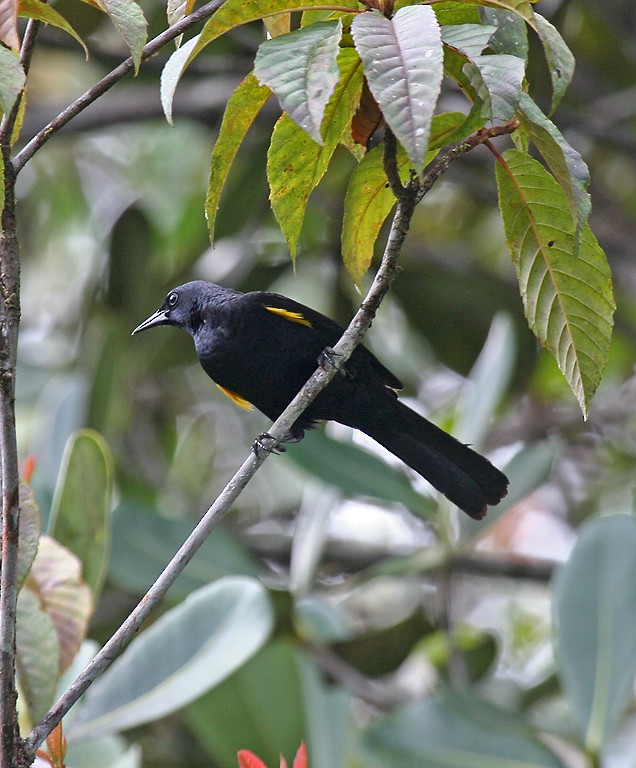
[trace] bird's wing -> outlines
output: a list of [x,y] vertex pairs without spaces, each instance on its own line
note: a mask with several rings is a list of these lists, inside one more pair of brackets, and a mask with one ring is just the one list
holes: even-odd
[[[289,298],[278,294],[263,292],[248,295],[258,296],[258,300],[266,310],[285,319],[290,322],[311,328],[320,335],[325,346],[332,346],[336,344],[344,330],[339,324],[321,313]],[[369,365],[389,389],[400,390],[404,387],[400,380],[393,374],[368,350],[363,346],[358,346],[347,365],[354,374],[357,364]]]

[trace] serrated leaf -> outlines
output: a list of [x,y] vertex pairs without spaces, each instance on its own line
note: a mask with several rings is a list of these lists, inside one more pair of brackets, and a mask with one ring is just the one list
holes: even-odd
[[559,32],[552,24],[539,14],[535,14],[536,22],[536,31],[541,41],[548,66],[553,90],[551,113],[557,108],[571,82],[575,66],[575,59]]
[[604,253],[588,226],[583,229],[578,255],[574,256],[576,245],[575,225],[569,210],[566,196],[554,179],[539,162],[517,150],[509,150],[503,154],[504,165],[498,163],[496,171],[500,204],[506,237],[517,271],[526,317],[538,340],[551,351],[586,416],[591,399],[599,383],[607,361],[615,308],[610,270]]
[[26,587],[20,591],[17,602],[16,639],[16,666],[20,690],[25,698],[31,722],[38,722],[46,713],[53,701],[59,674],[59,645],[57,633],[52,619],[43,607],[37,593]]
[[422,171],[428,146],[431,121],[437,104],[443,73],[443,51],[440,28],[433,10],[428,6],[401,7],[391,20],[378,11],[362,12],[353,21],[351,29],[355,45],[363,62],[365,74],[369,87],[382,112],[387,123],[404,149],[417,173]]
[[472,57],[481,54],[483,50],[489,43],[490,39],[497,29],[496,27],[491,25],[469,24],[461,24],[457,25],[448,25],[441,28],[442,43],[452,46],[468,57]]
[[109,447],[101,435],[93,430],[85,429],[74,433],[68,440],[52,504],[48,532],[57,541],[77,556],[81,562],[83,579],[91,589],[95,602],[99,598],[106,573],[110,549],[111,509],[113,461]]
[[20,47],[20,41],[17,28],[18,4],[17,0],[0,0],[0,42],[9,48],[18,51]]
[[247,132],[258,114],[271,95],[271,90],[265,86],[260,86],[254,74],[250,73],[235,90],[227,103],[219,133],[212,152],[208,189],[205,205],[205,213],[207,221],[210,241],[214,242],[215,223],[220,197],[236,154]]
[[267,160],[267,174],[271,192],[270,197],[273,211],[287,241],[293,259],[296,253],[307,204],[311,193],[323,177],[333,154],[344,133],[348,128],[359,100],[362,84],[362,67],[356,52],[350,48],[343,48],[338,57],[339,78],[336,88],[326,108],[322,125],[323,142],[321,146],[315,142],[288,117],[284,114],[274,127]]
[[342,21],[320,22],[265,41],[259,47],[255,60],[254,73],[261,85],[267,85],[276,95],[284,112],[318,144],[322,144],[321,126],[326,106],[335,88],[339,75],[337,59],[342,31]]
[[71,663],[85,636],[93,607],[90,589],[81,579],[81,568],[78,558],[48,535],[40,536],[39,548],[30,573],[29,587],[36,589],[43,608],[53,621],[58,637],[60,650],[59,663],[59,673],[63,672]]
[[522,90],[523,80],[525,72],[525,61],[518,57],[506,54],[495,54],[474,56],[471,61],[464,65],[463,70],[477,92],[482,103],[482,116],[489,120],[507,121],[511,119],[516,112]]
[[[379,146],[368,152],[353,172],[350,178],[345,198],[341,241],[343,261],[354,281],[358,283],[369,267],[373,258],[374,246],[381,228],[396,201],[394,196],[388,185],[383,163],[383,148]],[[466,122],[466,116],[461,113],[445,113],[434,118],[431,125],[431,149],[427,156],[427,163],[436,155],[436,148],[461,138],[460,128]],[[403,182],[408,181],[410,161],[401,147],[398,147],[398,168]]]
[[133,58],[135,73],[139,71],[143,49],[147,39],[147,23],[141,7],[133,0],[98,0],[123,38],[127,45]]
[[634,676],[636,672],[636,624],[633,620],[636,610],[636,519],[630,515],[614,515],[588,522],[581,530],[568,562],[558,572],[555,579],[555,598],[556,638],[559,660],[558,673],[575,713],[582,738],[590,754],[597,754],[615,730],[632,694]]
[[186,705],[222,681],[243,664],[265,643],[273,627],[273,612],[267,592],[257,580],[244,577],[229,577],[206,586],[193,593],[182,603],[162,616],[148,629],[135,638],[129,647],[87,692],[84,702],[68,730],[76,738],[114,732],[157,719]]
[[22,17],[32,18],[56,27],[64,31],[72,37],[82,46],[87,61],[89,56],[88,50],[83,40],[70,23],[55,9],[40,0],[20,0],[19,7],[19,15]]
[[578,237],[591,212],[591,198],[587,191],[590,180],[589,171],[581,156],[566,140],[552,121],[547,118],[527,93],[521,93],[518,115],[524,128],[550,168],[566,195],[575,224]]
[[13,108],[16,100],[24,88],[26,80],[25,72],[19,62],[17,55],[9,49],[0,46],[0,103],[3,114],[9,114]]
[[25,482],[20,482],[19,492],[20,506],[19,536],[17,578],[18,589],[20,589],[31,568],[32,564],[37,552],[40,532],[40,511],[30,488]]

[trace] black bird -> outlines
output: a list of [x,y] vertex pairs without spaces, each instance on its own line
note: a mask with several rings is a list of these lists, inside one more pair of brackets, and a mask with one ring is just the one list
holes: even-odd
[[[274,422],[314,371],[325,350],[335,345],[344,330],[339,325],[320,313],[281,295],[265,292],[240,293],[205,281],[192,281],[172,290],[158,310],[134,330],[133,334],[159,325],[172,325],[187,331],[193,338],[197,355],[204,370],[222,391],[242,407],[255,407]],[[332,420],[356,428],[367,434],[424,477],[451,501],[476,520],[483,518],[488,505],[495,505],[507,494],[508,478],[486,459],[401,403],[396,393],[403,385],[364,347],[358,346],[341,371],[295,423],[288,438],[296,441],[319,420]]]

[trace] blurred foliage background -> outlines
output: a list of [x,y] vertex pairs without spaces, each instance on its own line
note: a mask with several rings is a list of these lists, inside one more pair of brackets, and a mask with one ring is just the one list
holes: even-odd
[[[434,688],[436,680],[469,677],[497,704],[535,711],[538,723],[557,722],[563,734],[571,729],[555,677],[549,580],[553,566],[567,558],[581,524],[600,513],[633,511],[636,395],[633,373],[636,342],[636,165],[636,11],[629,0],[542,0],[539,10],[560,30],[578,60],[574,81],[555,119],[592,169],[592,224],[614,271],[618,308],[611,361],[586,423],[550,355],[540,350],[526,325],[500,222],[490,152],[478,150],[456,163],[419,207],[404,250],[400,273],[365,343],[405,382],[405,396],[447,429],[468,430],[477,403],[493,399],[480,447],[502,468],[523,448],[509,510],[466,532],[446,508],[441,529],[428,523],[438,503],[396,471],[380,497],[377,465],[354,450],[377,448],[335,426],[327,429],[328,444],[319,432],[266,464],[169,596],[174,603],[205,582],[227,574],[259,574],[276,598],[277,637],[246,667],[181,713],[126,734],[126,740],[142,746],[143,766],[230,766],[237,748],[252,748],[273,764],[280,749],[291,758],[311,714],[297,712],[296,688],[321,671],[333,683],[323,699],[341,718],[343,744],[346,722],[369,725],[380,711]],[[29,163],[19,179],[23,304],[19,357],[19,453],[37,457],[32,485],[46,516],[68,437],[78,428],[91,427],[104,434],[116,461],[113,542],[107,585],[88,634],[101,643],[118,626],[243,459],[255,435],[268,427],[262,415],[240,411],[214,387],[199,368],[189,338],[167,329],[131,339],[130,331],[159,305],[170,287],[197,277],[242,290],[274,290],[309,304],[346,324],[360,300],[338,257],[342,202],[353,160],[344,150],[314,194],[307,213],[295,274],[267,201],[265,154],[277,107],[270,101],[240,152],[217,219],[217,243],[211,249],[203,213],[209,157],[224,104],[250,65],[263,28],[242,27],[209,47],[185,73],[176,95],[174,128],[161,115],[157,77],[169,50],[147,62],[136,79],[128,78],[79,116]],[[91,60],[84,65],[80,47],[50,28],[43,31],[34,59],[23,136],[30,136],[128,54],[106,19],[86,4],[69,13],[80,33],[90,40]],[[426,557],[440,542],[457,546],[451,575],[433,575]],[[154,0],[142,3],[153,35],[165,27],[165,7]],[[455,664],[443,632],[455,631],[462,664]],[[543,76],[549,98],[547,73],[534,72],[535,91]]]

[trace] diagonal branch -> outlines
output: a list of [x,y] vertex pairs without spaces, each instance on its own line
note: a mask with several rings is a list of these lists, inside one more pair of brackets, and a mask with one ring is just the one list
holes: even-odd
[[[105,93],[130,72],[135,68],[132,56],[124,61],[83,94],[52,120],[33,137],[14,158],[13,163],[17,174],[31,158],[47,141],[70,121]],[[170,27],[145,45],[142,54],[142,61],[154,55],[166,45],[197,24],[213,15],[223,4],[226,0],[212,0]]]

